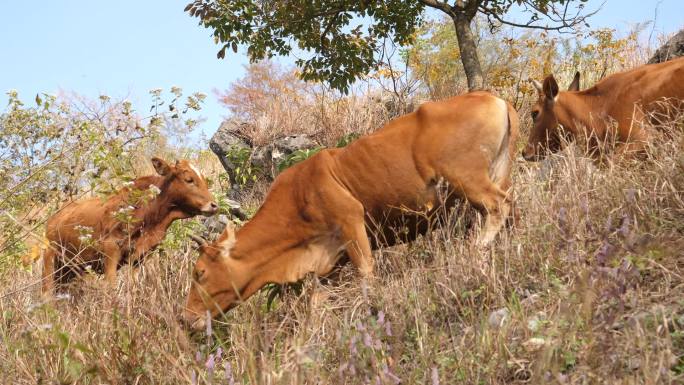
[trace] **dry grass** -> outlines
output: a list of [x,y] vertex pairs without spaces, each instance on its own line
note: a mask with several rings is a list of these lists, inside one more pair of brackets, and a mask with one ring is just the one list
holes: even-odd
[[[41,301],[37,284],[40,269],[15,271],[7,282],[0,283],[0,373],[7,384],[233,384],[411,384],[606,383],[663,384],[684,382],[684,174],[679,133],[673,138],[660,138],[647,159],[597,168],[572,146],[543,164],[518,163],[515,181],[519,222],[502,234],[492,249],[480,250],[468,246],[463,214],[453,218],[451,225],[413,243],[375,252],[378,274],[373,282],[360,282],[351,266],[345,266],[329,282],[310,277],[278,298],[269,311],[266,293],[260,293],[230,313],[223,322],[214,322],[211,334],[188,335],[176,321],[189,285],[189,269],[195,256],[178,231],[168,236],[182,246],[151,255],[136,274],[124,267],[116,291],[103,288],[100,278],[88,277],[69,290],[70,297],[47,303]],[[260,193],[245,197],[246,205],[256,205]],[[681,134],[682,120],[674,124]]]

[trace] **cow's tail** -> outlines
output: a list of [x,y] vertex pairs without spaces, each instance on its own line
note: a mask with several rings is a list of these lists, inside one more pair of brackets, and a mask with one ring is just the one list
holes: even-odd
[[497,98],[502,108],[506,108],[506,113],[501,127],[504,132],[496,154],[490,166],[490,177],[494,183],[500,184],[503,181],[508,178],[512,164],[515,158],[514,147],[517,137],[519,129],[519,119],[517,113],[511,104]]

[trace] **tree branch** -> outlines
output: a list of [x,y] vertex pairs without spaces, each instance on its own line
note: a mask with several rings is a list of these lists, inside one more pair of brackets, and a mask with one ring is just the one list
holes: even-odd
[[429,7],[437,9],[453,17],[455,15],[454,10],[452,7],[447,4],[449,3],[439,1],[437,0],[419,0],[421,3]]
[[[547,17],[551,22],[559,24],[555,26],[546,26],[534,24],[541,19],[532,18],[526,23],[519,23],[507,20],[497,13],[487,8],[483,5],[479,6],[479,11],[486,16],[492,25],[492,18],[502,24],[521,28],[536,29],[550,31],[561,31],[567,29],[571,29],[580,24],[584,23],[586,19],[594,15],[605,5],[605,0],[597,9],[583,16],[579,16],[581,9],[573,16],[569,18],[567,17],[568,3],[565,4],[562,14],[552,7],[550,12],[542,10],[532,4],[525,3],[526,6],[530,6],[535,11]],[[553,18],[554,14],[558,18]]]

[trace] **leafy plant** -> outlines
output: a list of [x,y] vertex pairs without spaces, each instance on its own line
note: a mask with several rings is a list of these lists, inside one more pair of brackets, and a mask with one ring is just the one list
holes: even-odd
[[279,173],[297,163],[307,159],[314,155],[325,147],[318,146],[310,149],[303,149],[297,150],[290,154],[286,156],[279,162],[277,166]]
[[251,161],[252,159],[252,152],[250,148],[244,147],[234,146],[226,153],[226,158],[234,167],[233,175],[231,175],[234,183],[241,187],[244,187],[254,182],[257,178],[260,171],[259,168],[254,166]]
[[336,147],[339,148],[345,147],[360,137],[361,135],[358,133],[353,132],[353,133],[346,134],[339,138],[336,144]]

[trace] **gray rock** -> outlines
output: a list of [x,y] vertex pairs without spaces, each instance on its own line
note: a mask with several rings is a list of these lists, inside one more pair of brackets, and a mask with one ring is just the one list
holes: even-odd
[[253,149],[251,161],[253,166],[260,170],[261,175],[265,177],[270,180],[275,175],[274,164],[272,157],[274,146],[271,144]]
[[547,342],[544,338],[538,337],[534,337],[529,339],[522,344],[525,350],[529,352],[534,352],[539,350],[544,347],[547,343]]
[[288,155],[298,150],[308,149],[316,147],[317,143],[307,136],[308,135],[300,134],[298,135],[292,135],[281,138],[274,141],[273,146],[285,155]]
[[495,329],[500,328],[508,321],[509,317],[509,313],[508,309],[504,308],[499,309],[494,311],[489,315],[488,319],[488,323],[490,327]]
[[222,123],[217,131],[212,137],[209,144],[210,149],[216,154],[225,170],[228,172],[232,184],[235,180],[235,171],[238,166],[230,158],[228,154],[238,149],[244,148],[251,149],[249,141],[240,134],[240,127],[245,124],[234,120],[227,120]]
[[240,165],[232,162],[230,154],[237,150],[248,149],[250,153],[249,161],[252,167],[258,171],[258,176],[271,180],[277,175],[279,162],[289,155],[299,150],[311,149],[319,145],[306,134],[291,135],[280,138],[265,146],[253,146],[250,140],[241,134],[248,123],[241,122],[233,119],[229,119],[223,122],[217,131],[212,137],[209,144],[210,148],[218,157],[229,176],[232,183],[236,180],[236,170]]
[[548,322],[546,315],[543,311],[538,311],[534,316],[530,317],[527,321],[527,327],[529,331],[535,333],[541,330],[544,324]]
[[684,56],[684,28],[676,34],[667,41],[664,45],[657,49],[655,53],[652,58],[647,62],[650,64],[659,63],[667,61],[675,58]]
[[221,234],[230,220],[226,215],[215,215],[217,216],[208,217],[203,221],[205,228],[202,235],[205,239],[212,239],[216,238],[220,234]]

